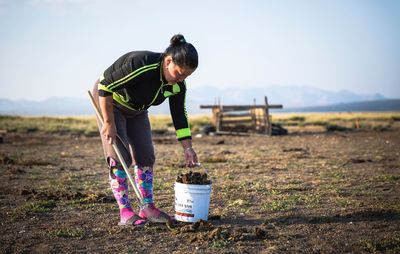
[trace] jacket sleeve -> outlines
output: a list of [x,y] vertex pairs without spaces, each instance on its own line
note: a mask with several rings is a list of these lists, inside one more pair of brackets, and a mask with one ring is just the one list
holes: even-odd
[[185,101],[186,95],[186,84],[187,83],[183,82],[179,84],[181,88],[181,91],[176,95],[169,97],[169,102],[171,114],[174,126],[176,131],[176,135],[178,140],[191,139],[191,133],[187,114],[186,109]]

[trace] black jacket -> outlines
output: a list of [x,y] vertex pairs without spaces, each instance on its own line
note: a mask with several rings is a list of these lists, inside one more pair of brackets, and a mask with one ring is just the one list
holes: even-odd
[[161,104],[167,97],[169,100],[170,110],[177,136],[179,140],[191,138],[191,134],[185,106],[186,86],[185,81],[170,85],[166,80],[162,73],[162,68],[163,54],[146,51],[133,51],[122,56],[109,67],[105,71],[98,86],[99,92],[99,96],[113,96],[114,102],[126,108],[134,111],[147,109],[151,106]]

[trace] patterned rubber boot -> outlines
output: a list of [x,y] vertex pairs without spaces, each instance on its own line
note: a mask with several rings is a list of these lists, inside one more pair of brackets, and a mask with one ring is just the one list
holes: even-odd
[[143,223],[147,222],[137,215],[132,209],[128,195],[128,188],[127,177],[125,171],[117,168],[113,166],[110,176],[109,175],[111,188],[115,198],[118,204],[120,212],[120,221],[117,225],[125,226],[129,226],[133,225],[135,226],[145,224]]
[[143,198],[144,205],[140,209],[139,216],[142,218],[155,223],[163,223],[170,222],[171,220],[170,216],[156,207],[153,201],[153,171],[152,167],[145,167],[141,168],[139,167],[135,167],[136,178],[135,176],[136,183]]

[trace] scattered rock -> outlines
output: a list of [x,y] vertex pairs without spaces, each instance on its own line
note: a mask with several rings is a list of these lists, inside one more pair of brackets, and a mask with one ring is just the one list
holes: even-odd
[[216,228],[209,233],[209,239],[219,239],[222,232],[222,229],[219,227]]
[[220,155],[225,155],[234,154],[234,152],[228,150],[225,150],[221,151],[217,154]]
[[194,235],[189,238],[189,242],[193,243],[194,242],[198,241],[198,237],[195,235]]
[[223,140],[219,140],[221,141],[216,142],[216,145],[220,145],[225,144],[225,141]]
[[9,172],[15,175],[20,174],[25,174],[26,172],[25,170],[18,168],[12,168],[8,170],[10,171]]
[[267,232],[264,230],[258,227],[256,227],[255,230],[255,235],[257,239],[266,239],[268,236]]
[[349,162],[357,164],[360,163],[373,162],[373,160],[369,159],[368,159],[353,158],[349,160],[351,161]]
[[6,165],[14,164],[14,160],[8,157],[9,156],[3,156],[5,157],[0,157],[0,160],[1,164]]
[[199,220],[193,224],[192,225],[192,226],[195,231],[204,230],[208,230],[214,227],[213,226],[211,223],[200,219],[201,220]]
[[183,227],[179,228],[179,232],[181,233],[194,232],[195,232],[193,229],[192,225],[184,225],[186,226],[181,226]]
[[21,190],[20,194],[24,196],[26,195],[35,194],[37,193],[35,189],[25,189]]
[[285,148],[284,147],[283,152],[308,152],[308,150],[304,148]]

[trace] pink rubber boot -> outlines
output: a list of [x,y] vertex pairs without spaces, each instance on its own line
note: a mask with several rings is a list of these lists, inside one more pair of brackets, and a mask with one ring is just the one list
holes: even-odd
[[139,215],[142,218],[147,220],[151,222],[160,223],[165,223],[171,221],[171,219],[169,215],[159,209],[154,205],[153,198],[153,171],[152,167],[145,167],[141,168],[136,166],[136,178],[135,176],[136,183],[143,198],[144,205],[140,208]]
[[132,209],[128,195],[128,190],[127,177],[125,171],[113,167],[110,177],[110,183],[112,191],[117,202],[120,210],[120,221],[118,225],[127,226],[136,225],[134,226],[145,224],[143,223],[147,222],[137,215]]

